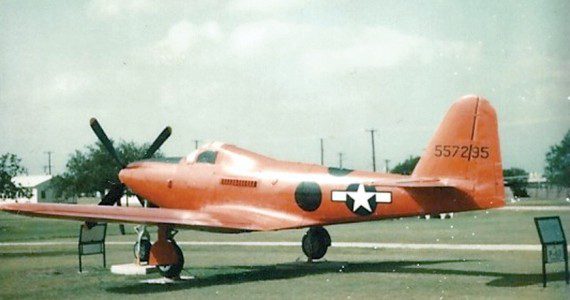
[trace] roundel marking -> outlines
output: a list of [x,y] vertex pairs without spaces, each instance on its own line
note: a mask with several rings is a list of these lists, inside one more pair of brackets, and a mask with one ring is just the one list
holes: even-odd
[[297,187],[295,191],[295,199],[297,204],[302,210],[307,211],[314,211],[320,206],[322,199],[322,193],[319,185],[315,182],[301,182]]
[[[377,205],[376,196],[372,196],[367,200],[370,210],[360,205],[354,210],[355,203],[355,199],[351,197],[351,194],[349,193],[346,198],[346,204],[348,209],[361,216],[371,215],[376,209]],[[354,183],[347,186],[347,191],[354,192],[358,191],[360,184]],[[377,189],[373,186],[368,186],[364,185],[364,192],[370,192],[375,193]]]

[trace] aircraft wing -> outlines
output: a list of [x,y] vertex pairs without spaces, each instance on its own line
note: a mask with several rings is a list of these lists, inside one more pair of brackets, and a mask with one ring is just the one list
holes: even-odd
[[274,211],[234,205],[228,206],[206,207],[199,211],[195,211],[179,209],[107,206],[40,203],[0,203],[0,210],[23,215],[94,222],[128,223],[153,225],[162,224],[171,224],[177,227],[224,232],[257,231],[265,231],[306,226],[301,218],[291,215]]

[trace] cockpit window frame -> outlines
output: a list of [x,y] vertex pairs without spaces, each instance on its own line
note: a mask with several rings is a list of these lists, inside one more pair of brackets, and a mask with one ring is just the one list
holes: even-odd
[[217,159],[218,155],[218,151],[209,150],[205,150],[197,155],[195,159],[196,164],[197,163],[212,164],[212,165],[216,164]]

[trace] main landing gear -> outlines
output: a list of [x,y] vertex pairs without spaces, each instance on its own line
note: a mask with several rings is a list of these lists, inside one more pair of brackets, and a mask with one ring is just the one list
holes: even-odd
[[178,231],[169,226],[158,226],[158,240],[151,246],[150,250],[149,265],[155,265],[160,274],[164,277],[173,279],[178,278],[183,268],[184,262],[184,257],[182,251],[175,241],[174,237]]
[[174,240],[169,240],[173,247],[178,261],[175,263],[161,265],[157,265],[157,268],[160,274],[164,277],[173,279],[175,278],[179,278],[184,265],[184,258],[183,253],[179,246],[178,246]]
[[327,230],[322,227],[311,227],[305,234],[302,239],[302,249],[304,253],[309,259],[310,261],[322,258],[327,253],[328,248],[331,244],[331,238]]

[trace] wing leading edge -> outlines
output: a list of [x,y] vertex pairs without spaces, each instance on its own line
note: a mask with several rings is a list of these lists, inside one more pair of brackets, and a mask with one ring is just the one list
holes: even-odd
[[30,203],[0,203],[0,210],[23,215],[93,222],[127,223],[156,225],[161,224],[171,224],[177,227],[224,232],[261,231],[266,231],[301,227],[305,225],[302,220],[294,216],[285,215],[277,212],[263,210],[250,213],[235,213],[240,211],[247,212],[248,207],[233,207],[227,206],[207,207],[200,211],[193,211],[178,209],[105,206],[62,204]]

